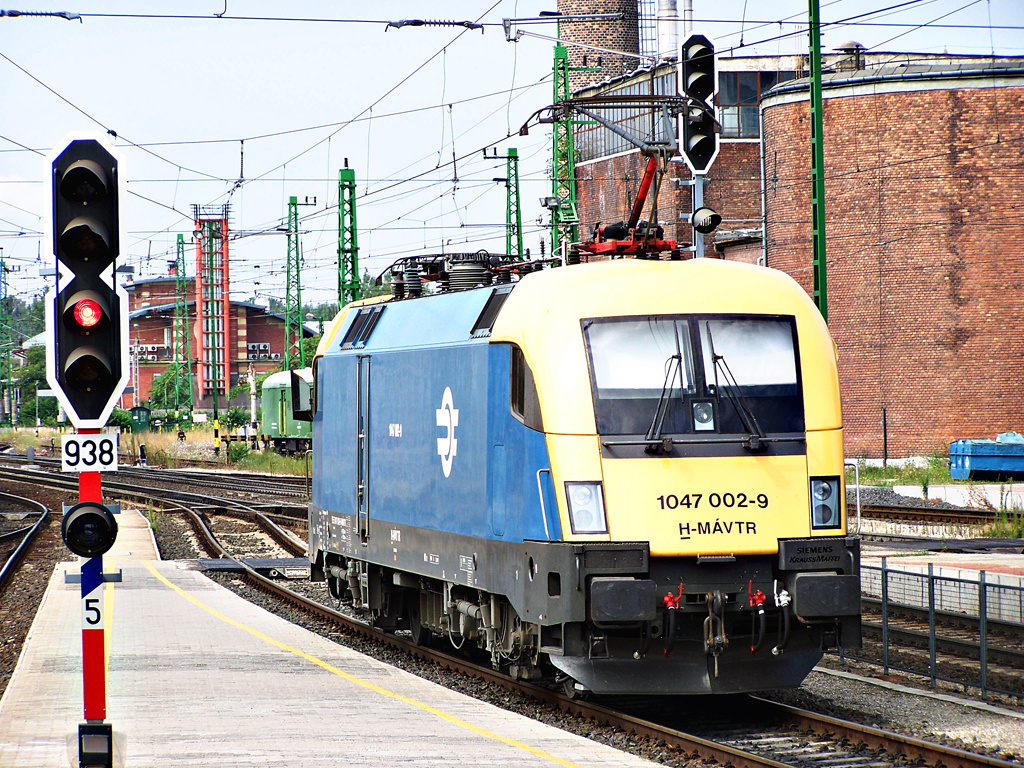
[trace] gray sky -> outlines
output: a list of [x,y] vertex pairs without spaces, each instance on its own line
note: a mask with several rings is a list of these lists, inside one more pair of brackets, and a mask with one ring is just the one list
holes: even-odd
[[[284,295],[286,238],[276,231],[286,218],[288,196],[316,198],[316,205],[302,206],[303,301],[316,303],[336,300],[338,170],[346,159],[355,170],[361,266],[376,274],[398,257],[429,251],[504,250],[505,190],[505,161],[483,157],[483,149],[519,149],[525,243],[535,255],[546,229],[537,223],[543,212],[537,200],[549,192],[550,131],[533,129],[525,139],[516,132],[532,112],[551,103],[552,41],[528,35],[507,43],[500,21],[555,9],[554,0],[533,4],[520,1],[420,3],[406,2],[264,2],[260,0],[72,0],[61,7],[83,18],[0,18],[0,246],[10,272],[10,292],[28,301],[46,287],[38,271],[55,261],[47,240],[50,188],[45,154],[73,130],[114,130],[125,161],[122,212],[127,232],[127,261],[141,278],[166,274],[178,232],[191,239],[191,205],[231,205],[231,286],[233,299]],[[854,39],[874,51],[1024,55],[1024,2],[1020,0],[920,0],[916,2],[822,1],[821,22],[854,21],[824,28],[823,49]],[[693,0],[695,28],[716,38],[717,49],[770,55],[806,52],[806,1]],[[484,22],[484,32],[448,26],[386,28],[386,22],[412,18]],[[51,11],[62,4],[27,2],[14,7],[22,11]],[[555,36],[554,24],[521,27],[532,34]]]

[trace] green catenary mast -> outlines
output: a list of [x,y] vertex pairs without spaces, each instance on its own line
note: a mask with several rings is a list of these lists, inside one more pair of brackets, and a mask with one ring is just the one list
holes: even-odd
[[[553,179],[552,194],[557,200],[556,206],[551,208],[551,252],[553,256],[559,252],[563,239],[567,238],[569,243],[578,241],[578,217],[576,200],[575,161],[572,114],[570,109],[560,110],[555,109],[558,117],[553,124]],[[568,51],[561,43],[554,48],[554,105],[570,99]]]
[[[312,202],[307,198],[303,203],[299,203],[296,196],[290,196],[288,207],[288,246],[286,276],[285,321],[284,370],[291,370],[293,358],[297,356],[300,368],[305,368],[305,359],[303,345],[303,326],[300,270],[301,254],[298,227],[298,205],[315,205],[315,197]],[[297,355],[293,350],[293,343],[297,351]]]
[[0,257],[0,357],[2,363],[3,389],[3,422],[13,424],[14,396],[13,397],[12,376],[13,336],[11,329],[11,321],[10,300],[8,288],[8,269],[4,260]]
[[521,261],[524,257],[522,226],[522,219],[520,205],[518,163],[518,153],[516,148],[509,148],[507,156],[507,214],[506,237],[506,253]]
[[184,236],[180,233],[177,237],[175,296],[175,306],[173,326],[173,363],[175,387],[175,416],[180,419],[184,410],[186,420],[190,420],[193,407],[191,355],[191,346],[188,322],[188,302]]
[[347,304],[360,298],[360,278],[358,270],[358,244],[356,222],[356,201],[354,169],[347,168],[347,158],[344,168],[339,170],[338,253],[338,298],[339,310]]

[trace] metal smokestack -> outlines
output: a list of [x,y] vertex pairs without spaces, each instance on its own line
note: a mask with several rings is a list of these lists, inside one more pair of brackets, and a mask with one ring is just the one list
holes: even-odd
[[658,61],[678,59],[679,54],[678,48],[679,44],[677,18],[677,5],[676,0],[659,0],[657,16],[657,39]]

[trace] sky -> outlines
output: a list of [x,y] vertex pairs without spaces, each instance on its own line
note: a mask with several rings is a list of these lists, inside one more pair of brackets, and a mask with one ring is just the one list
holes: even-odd
[[[8,271],[9,293],[29,302],[45,290],[55,260],[49,239],[50,197],[48,154],[75,131],[116,132],[114,143],[124,158],[121,215],[127,235],[119,262],[135,268],[134,280],[163,276],[176,255],[177,234],[186,236],[188,275],[194,274],[192,206],[230,206],[231,297],[236,300],[284,299],[287,239],[284,234],[289,196],[310,204],[299,206],[303,302],[311,305],[337,301],[338,171],[346,162],[355,171],[360,268],[376,276],[398,258],[415,254],[505,249],[506,150],[518,149],[524,243],[535,256],[548,237],[546,212],[538,201],[550,193],[551,130],[532,128],[527,138],[517,133],[529,116],[552,102],[551,65],[555,24],[514,22],[525,33],[514,42],[507,41],[502,19],[532,19],[555,8],[555,0],[439,3],[222,0],[63,0],[14,6],[20,11],[77,13],[81,20],[47,16],[0,16],[0,255]],[[853,39],[875,52],[900,51],[1024,56],[1024,0],[821,0],[822,50]],[[712,36],[720,53],[783,55],[807,52],[806,1],[693,0],[694,28]],[[405,19],[483,23],[483,31],[454,25],[388,26]]]

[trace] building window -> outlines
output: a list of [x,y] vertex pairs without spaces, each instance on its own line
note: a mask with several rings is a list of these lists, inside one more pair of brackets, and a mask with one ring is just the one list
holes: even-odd
[[[594,121],[582,120],[576,123],[574,131],[576,162],[584,162],[606,156],[636,150],[636,145]],[[667,142],[669,138],[665,133],[660,110],[628,108],[594,110],[603,118],[636,137],[655,142]],[[660,95],[675,94],[675,70],[668,70],[644,79],[602,91],[600,95],[606,95],[627,97],[641,95]],[[674,121],[668,128],[675,131]]]
[[762,95],[776,84],[796,78],[796,73],[792,71],[744,71],[742,72],[719,72],[719,89],[718,96],[719,118],[723,129],[721,134],[723,138],[759,138],[759,102]]

